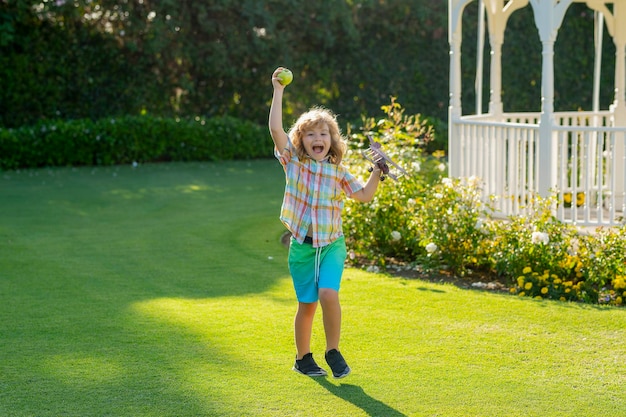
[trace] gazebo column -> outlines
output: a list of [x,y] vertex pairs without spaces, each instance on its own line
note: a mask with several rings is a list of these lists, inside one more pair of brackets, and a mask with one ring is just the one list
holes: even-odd
[[[623,25],[615,24],[613,37],[616,50],[615,81],[615,91],[614,102],[611,108],[613,115],[614,126],[619,127],[626,127],[626,27]],[[615,168],[615,188],[614,186],[616,208],[621,209],[624,205],[625,177],[626,173],[625,162],[625,144],[626,138],[623,134],[616,137],[615,146],[613,152],[613,161]],[[626,6],[622,0],[621,2],[615,2],[613,12],[614,22],[619,22],[626,18]]]
[[502,0],[486,0],[485,3],[488,19],[489,39],[491,49],[490,58],[490,90],[489,113],[494,116],[501,117],[503,113],[502,94],[501,90],[502,82],[502,46],[504,42],[504,35],[508,19],[514,11],[526,6],[529,0],[512,0],[505,4]]
[[455,121],[459,120],[462,114],[461,100],[460,96],[461,88],[461,33],[455,33],[451,35],[450,62],[450,76],[449,78],[450,102],[448,115],[450,123],[449,140],[449,176],[458,178],[461,174],[461,158],[462,150],[460,142],[460,134],[459,129]]
[[[626,26],[615,24],[613,27],[613,38],[616,49],[615,82],[615,91],[614,102],[612,107],[614,114],[616,126],[626,126]],[[626,16],[626,7],[623,2],[615,2],[613,12],[614,22],[618,22]]]
[[501,98],[501,86],[502,82],[501,71],[501,53],[504,36],[503,37],[503,30],[501,33],[491,34],[489,38],[491,47],[490,66],[490,90],[489,113],[494,116],[501,117],[503,112],[503,106]]
[[[612,115],[612,123],[614,127],[626,127],[626,26],[618,23],[626,20],[626,5],[624,0],[609,2],[613,4],[613,10],[608,10],[605,0],[586,0],[587,5],[602,14],[606,22],[607,30],[612,37],[616,50],[614,100],[610,107]],[[610,179],[607,180],[607,184],[612,186],[615,197],[615,209],[624,209],[624,194],[626,190],[626,184],[625,135],[621,133],[616,135],[612,156],[614,172],[614,184],[610,184]]]
[[459,121],[462,114],[461,93],[461,55],[462,33],[462,21],[461,17],[464,9],[471,0],[449,0],[449,14],[448,19],[449,23],[448,38],[450,46],[449,55],[450,60],[449,77],[449,106],[448,110],[449,134],[448,141],[449,165],[449,177],[461,177],[461,156],[463,151],[459,129],[457,122]]
[[556,155],[557,157],[557,144],[553,137],[554,113],[554,67],[553,63],[554,53],[554,39],[542,40],[543,49],[542,50],[542,111],[539,124],[538,153],[539,158],[537,166],[537,190],[539,195],[545,198],[550,196],[556,184],[557,174]]
[[563,17],[572,0],[563,0],[557,3],[552,0],[529,0],[533,8],[535,21],[542,45],[542,96],[541,103],[542,111],[539,124],[537,177],[537,191],[540,196],[545,198],[550,196],[557,183],[557,144],[553,137],[554,115],[554,46]]

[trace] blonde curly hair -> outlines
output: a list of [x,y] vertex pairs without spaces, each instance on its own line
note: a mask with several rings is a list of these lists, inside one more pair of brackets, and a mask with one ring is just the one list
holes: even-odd
[[337,165],[341,163],[343,156],[347,150],[347,146],[343,137],[337,121],[337,116],[330,110],[320,106],[316,106],[301,115],[296,121],[290,129],[288,133],[296,150],[298,158],[302,160],[308,156],[302,142],[302,138],[305,132],[313,128],[319,127],[324,124],[328,127],[331,138],[331,146],[328,155],[329,162]]

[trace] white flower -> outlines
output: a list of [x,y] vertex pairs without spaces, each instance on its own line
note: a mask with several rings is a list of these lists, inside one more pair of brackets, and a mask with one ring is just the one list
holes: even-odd
[[353,260],[357,257],[356,256],[355,252],[351,250],[349,253],[349,257],[352,261]]
[[391,233],[391,237],[393,241],[397,241],[401,239],[401,235],[400,232],[396,231],[392,231]]
[[427,245],[426,246],[425,248],[428,253],[431,254],[437,251],[438,249],[437,245],[434,243],[432,242]]
[[434,197],[438,199],[442,199],[443,198],[443,194],[439,193],[435,193],[434,196]]
[[442,184],[447,187],[450,188],[452,188],[453,187],[453,183],[452,179],[448,178],[443,178],[442,180]]
[[437,168],[442,172],[446,170],[446,165],[444,163],[440,163],[442,164],[439,164]]
[[531,236],[531,240],[533,244],[544,244],[544,245],[549,243],[549,235],[546,233],[536,231],[534,232],[533,232]]
[[411,206],[414,206],[416,203],[415,199],[411,198],[407,200],[407,204]]
[[480,180],[479,178],[475,176],[471,176],[468,180],[468,185],[473,188],[478,188],[480,185]]

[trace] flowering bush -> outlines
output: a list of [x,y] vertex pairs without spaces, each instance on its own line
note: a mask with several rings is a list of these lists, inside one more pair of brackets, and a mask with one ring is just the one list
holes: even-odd
[[583,289],[582,298],[586,301],[597,301],[601,303],[623,305],[623,280],[626,273],[626,226],[622,225],[621,227],[611,228],[600,228],[591,234],[580,236],[578,253],[581,263],[580,273],[585,282]]
[[556,203],[556,195],[546,199],[537,197],[527,203],[526,215],[494,220],[490,203],[484,203],[480,178],[449,179],[443,175],[446,168],[442,152],[427,156],[422,153],[423,145],[433,136],[432,128],[417,115],[409,117],[393,99],[391,105],[383,107],[386,117],[380,120],[364,119],[362,131],[351,134],[351,147],[345,159],[351,171],[366,178],[368,164],[360,153],[369,145],[365,133],[372,134],[391,158],[410,173],[396,182],[389,180],[380,185],[374,200],[368,205],[347,200],[344,230],[351,252],[350,261],[356,265],[368,264],[382,266],[391,260],[425,269],[447,269],[462,277],[474,271],[494,276],[509,286],[511,294],[546,299],[607,304],[622,306],[626,297],[626,226],[599,229],[591,233],[581,233],[576,227],[559,222],[552,214]]
[[538,197],[528,205],[527,215],[514,217],[506,221],[493,222],[492,225],[494,238],[490,245],[491,251],[492,267],[498,275],[507,277],[511,280],[517,279],[526,268],[530,267],[532,271],[542,274],[547,271],[550,276],[554,274],[561,277],[569,272],[570,265],[566,262],[572,242],[576,234],[576,230],[571,226],[559,222],[552,214],[551,207],[552,199],[542,199]]
[[444,178],[441,182],[436,183],[426,191],[423,201],[414,214],[414,220],[417,224],[417,229],[421,231],[420,243],[426,250],[428,259],[426,263],[430,265],[445,265],[457,274],[463,276],[471,269],[482,269],[488,265],[488,259],[483,242],[489,238],[491,234],[489,229],[484,222],[484,218],[490,212],[491,208],[483,203],[481,197],[481,183],[477,178],[457,179]]
[[441,177],[446,167],[440,159],[443,155],[427,158],[423,155],[423,148],[432,136],[432,127],[418,115],[406,116],[401,106],[392,99],[391,105],[381,107],[386,116],[379,120],[363,118],[363,128],[356,132],[349,131],[350,145],[345,161],[352,173],[365,179],[369,176],[368,168],[372,165],[364,159],[362,152],[369,147],[368,134],[381,144],[384,152],[411,175],[401,177],[400,181],[386,179],[370,204],[361,204],[347,199],[344,218],[344,227],[351,251],[351,257],[356,263],[364,258],[382,266],[389,257],[405,261],[409,261],[422,256],[424,250],[420,245],[420,236],[414,216],[416,208],[424,197],[429,179]]
[[581,287],[581,281],[575,282],[574,280],[566,278],[564,279],[555,274],[550,274],[550,270],[546,270],[541,273],[533,271],[531,267],[527,267],[523,269],[522,274],[517,279],[516,285],[510,289],[511,293],[521,296],[528,296],[538,298],[554,299],[564,301],[575,301],[580,299]]

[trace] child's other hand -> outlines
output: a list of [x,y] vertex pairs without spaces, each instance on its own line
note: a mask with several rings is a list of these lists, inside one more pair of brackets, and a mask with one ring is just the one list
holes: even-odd
[[285,86],[281,83],[278,77],[278,74],[285,68],[283,67],[279,67],[273,72],[272,77],[272,84],[275,90],[276,89],[284,90]]

